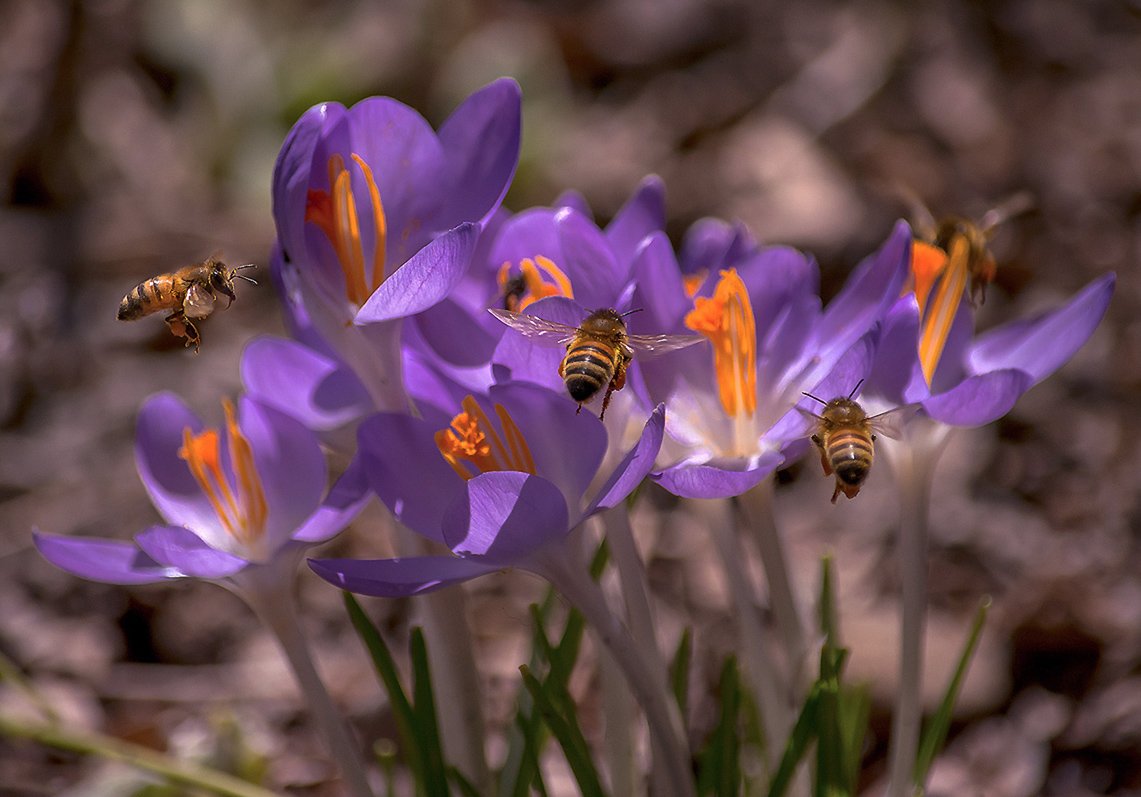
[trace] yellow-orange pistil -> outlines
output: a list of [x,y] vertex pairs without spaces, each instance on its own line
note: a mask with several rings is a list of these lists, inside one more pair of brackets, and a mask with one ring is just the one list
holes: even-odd
[[357,205],[352,186],[352,177],[340,153],[329,156],[328,167],[330,190],[310,189],[307,196],[306,221],[314,223],[324,232],[335,252],[345,279],[346,298],[359,308],[384,280],[387,237],[387,223],[378,187],[371,169],[364,159],[355,153],[350,156],[360,169],[367,186],[375,236],[371,270],[367,267],[362,241]]
[[952,236],[947,252],[923,241],[913,241],[911,263],[913,283],[921,320],[919,355],[924,376],[929,386],[942,354],[956,315],[964,297],[969,276],[970,258],[970,244],[964,236]]
[[732,418],[751,417],[756,413],[756,325],[751,303],[744,284],[734,268],[720,272],[720,278],[711,298],[696,297],[693,310],[684,317],[686,326],[709,339],[713,346],[715,371],[720,401],[727,415]]
[[225,399],[223,403],[227,433],[229,458],[236,484],[231,485],[222,467],[218,430],[209,428],[196,435],[187,427],[183,432],[183,445],[177,454],[186,461],[191,472],[212,506],[225,530],[239,545],[245,553],[257,553],[263,541],[268,511],[264,492],[249,442],[238,426],[233,403]]
[[[497,274],[497,283],[506,309],[519,312],[540,299],[552,296],[574,297],[573,289],[570,279],[553,261],[543,255],[538,255],[533,258],[525,258],[520,261],[518,274],[512,275],[511,262],[503,262]],[[544,274],[550,280],[544,279]]]
[[497,403],[494,408],[502,433],[502,438],[490,418],[472,396],[468,395],[461,403],[463,411],[454,417],[449,427],[435,433],[435,442],[441,453],[456,472],[466,480],[482,473],[494,471],[519,471],[535,474],[535,464],[524,437],[506,409]]

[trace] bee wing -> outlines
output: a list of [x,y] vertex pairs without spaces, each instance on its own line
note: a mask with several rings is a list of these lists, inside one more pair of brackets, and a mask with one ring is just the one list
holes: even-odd
[[646,356],[654,356],[688,347],[707,339],[699,335],[672,335],[661,334],[657,335],[628,335],[628,345],[636,351]]
[[192,318],[204,318],[210,315],[213,309],[215,300],[212,292],[206,287],[195,283],[190,286],[183,303],[183,311],[186,316]]
[[900,407],[869,417],[867,421],[873,431],[891,439],[901,439],[903,432],[903,426],[917,413],[920,407],[917,403]]
[[505,324],[542,345],[557,346],[569,342],[578,332],[578,328],[564,324],[504,309],[494,308],[489,308],[489,312]]
[[985,213],[980,221],[980,227],[988,234],[993,232],[994,228],[1011,218],[1030,210],[1034,205],[1033,195],[1027,191],[1020,191],[1005,199],[998,205]]

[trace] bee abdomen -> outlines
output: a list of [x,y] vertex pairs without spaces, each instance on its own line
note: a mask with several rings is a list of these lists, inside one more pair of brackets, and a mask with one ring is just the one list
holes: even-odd
[[562,363],[562,372],[568,392],[574,400],[581,402],[587,401],[612,379],[614,372],[613,349],[597,342],[589,342],[571,347]]
[[137,285],[122,298],[117,315],[118,320],[133,320],[168,307],[169,302],[165,301],[162,287],[158,278],[152,278]]
[[874,453],[872,441],[868,435],[849,432],[842,432],[833,436],[828,442],[828,455],[830,464],[836,475],[843,483],[850,485],[859,485],[866,477],[872,465]]

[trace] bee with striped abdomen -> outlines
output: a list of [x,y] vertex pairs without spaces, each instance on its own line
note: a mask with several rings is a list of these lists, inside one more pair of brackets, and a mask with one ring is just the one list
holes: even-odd
[[819,451],[825,476],[836,475],[835,489],[831,500],[834,504],[841,492],[849,499],[856,497],[874,462],[874,443],[877,433],[895,439],[901,437],[901,423],[917,411],[917,406],[900,407],[870,417],[852,397],[862,384],[862,379],[848,396],[842,396],[826,401],[808,393],[803,394],[824,406],[819,415],[798,406],[798,410],[815,421],[816,427],[811,439]]
[[627,330],[623,314],[608,308],[593,311],[576,327],[512,311],[493,308],[489,311],[507,325],[543,345],[566,345],[566,354],[559,367],[559,375],[564,381],[571,398],[579,403],[579,412],[583,404],[589,402],[606,387],[599,418],[603,419],[613,392],[623,388],[626,378],[626,371],[635,353],[655,355],[687,347],[706,339],[698,335],[632,335]]
[[201,338],[194,321],[209,317],[215,308],[215,291],[226,296],[229,304],[235,299],[234,280],[241,279],[256,285],[256,281],[237,272],[256,266],[248,264],[231,269],[219,260],[212,257],[200,263],[184,267],[173,272],[157,275],[138,284],[122,298],[117,314],[118,320],[134,320],[159,311],[171,311],[165,320],[174,336],[185,338],[187,346],[194,345],[197,354]]

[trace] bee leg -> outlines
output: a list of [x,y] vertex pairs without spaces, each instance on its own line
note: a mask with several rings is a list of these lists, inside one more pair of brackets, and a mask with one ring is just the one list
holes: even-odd
[[186,317],[184,313],[180,310],[172,313],[164,319],[172,333],[177,337],[185,338],[185,347],[194,345],[196,355],[200,349],[200,335],[196,327],[190,319]]
[[[834,504],[836,503],[838,497],[844,488],[843,488],[842,484],[838,478],[836,481],[834,492],[831,498],[831,503]],[[849,498],[852,496],[848,496]]]
[[811,438],[812,442],[816,444],[821,458],[821,463],[824,475],[827,476],[832,475],[833,472],[828,460],[827,454],[822,441],[818,435],[812,435]]
[[579,402],[576,411],[576,415],[580,413],[583,405],[582,402]]

